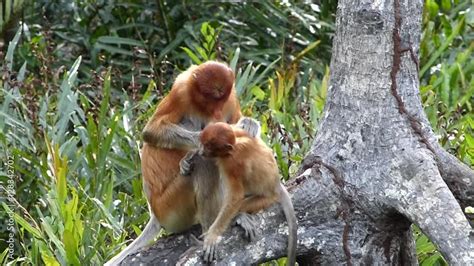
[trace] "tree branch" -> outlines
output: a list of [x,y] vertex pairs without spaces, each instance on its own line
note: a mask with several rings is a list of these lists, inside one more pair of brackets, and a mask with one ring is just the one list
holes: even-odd
[[[350,262],[354,265],[369,264],[409,264],[415,261],[413,240],[409,225],[406,220],[392,218],[385,221],[378,221],[374,220],[366,214],[355,209],[348,212],[346,200],[339,183],[333,172],[316,161],[298,177],[289,181],[289,186],[298,220],[298,242],[297,253],[299,264],[311,261],[320,265],[346,265]],[[250,243],[245,239],[241,229],[234,226],[226,231],[218,248],[218,259],[217,264],[225,265],[230,264],[240,265],[255,264],[286,256],[287,236],[287,225],[282,211],[279,205],[274,206],[256,216],[258,227],[258,236],[256,241]],[[189,232],[160,239],[151,247],[129,256],[124,260],[122,265],[154,265],[158,264],[175,265],[201,265],[201,246],[193,247],[188,234],[200,235],[199,230],[195,228]],[[387,221],[391,223],[389,230],[379,230],[387,227]],[[346,257],[350,253],[350,260]]]
[[436,154],[438,166],[441,175],[444,180],[456,198],[459,202],[463,209],[468,206],[474,206],[474,171],[457,159],[457,158],[446,151],[438,145],[436,148]]
[[400,182],[392,184],[388,191],[388,203],[404,215],[412,222],[419,226],[422,231],[438,246],[441,252],[450,263],[454,265],[473,265],[474,261],[474,239],[471,239],[472,229],[455,198],[445,183],[443,182],[432,155],[427,151],[417,150],[411,159],[406,161],[404,166],[400,166]]
[[[298,186],[289,190],[293,192],[292,199],[298,219],[299,223],[298,236],[298,254],[317,253],[317,249],[334,237],[342,237],[344,222],[337,217],[337,210],[333,208],[339,201],[338,191],[331,178],[327,178],[327,184],[320,184],[321,180],[316,180],[320,173],[309,169],[299,176],[291,181],[300,182]],[[258,236],[256,241],[250,243],[245,238],[242,230],[235,226],[226,231],[218,247],[218,263],[227,264],[235,263],[239,265],[244,264],[254,264],[286,256],[288,231],[286,220],[280,205],[276,205],[256,215]],[[177,263],[190,263],[197,266],[202,263],[200,256],[202,247],[198,246],[190,250],[193,246],[188,234],[200,235],[200,231],[196,228],[183,234],[174,235],[158,240],[152,247],[130,255],[123,261],[123,265],[156,264],[164,263],[173,265]],[[340,230],[334,230],[338,225]],[[323,191],[322,186],[328,188]],[[333,204],[328,204],[328,199]],[[328,219],[332,222],[327,223]]]

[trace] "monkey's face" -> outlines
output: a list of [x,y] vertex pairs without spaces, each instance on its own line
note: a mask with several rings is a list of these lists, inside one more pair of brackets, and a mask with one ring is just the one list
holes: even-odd
[[203,156],[212,158],[229,156],[234,148],[233,145],[235,142],[235,136],[233,130],[229,125],[225,123],[220,122],[207,126],[201,133],[200,138],[201,144],[199,153]]
[[233,87],[234,82],[235,78],[233,72],[227,65],[218,62],[214,62],[210,61],[200,65],[193,73],[192,77],[196,83],[196,87],[200,94],[205,98],[207,102],[211,99],[217,101],[226,100],[230,94]]
[[226,99],[228,95],[229,95],[232,88],[232,86],[228,86],[228,84],[224,84],[215,83],[211,84],[207,87],[202,89],[202,92],[204,95],[216,100],[219,100]]
[[219,158],[226,157],[230,155],[232,150],[233,150],[233,146],[232,145],[227,143],[223,144],[215,143],[206,143],[200,147],[199,154],[200,155],[204,157],[211,158]]

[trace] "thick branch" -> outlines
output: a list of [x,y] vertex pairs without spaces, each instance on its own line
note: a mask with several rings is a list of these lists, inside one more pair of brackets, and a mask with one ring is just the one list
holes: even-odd
[[[343,223],[341,219],[337,219],[336,210],[331,210],[332,205],[326,203],[328,199],[338,200],[331,189],[323,192],[318,185],[310,168],[292,182],[299,182],[304,185],[293,188],[293,201],[299,222],[298,239],[298,254],[317,253],[317,248],[321,246],[331,238],[338,237],[342,234]],[[233,263],[240,265],[254,264],[286,256],[288,229],[284,215],[279,205],[275,205],[264,212],[257,214],[258,233],[257,240],[249,243],[244,237],[243,231],[238,227],[234,226],[226,231],[218,247],[218,262],[226,265]],[[197,230],[192,231],[181,235],[173,235],[160,240],[150,248],[129,256],[123,261],[123,265],[154,264],[171,264],[182,263],[201,264],[201,246],[197,246],[192,250],[188,250],[194,244],[189,238],[189,233],[196,235],[201,233]],[[328,220],[333,222],[317,227],[316,225]],[[319,214],[318,210],[325,210]],[[338,227],[342,230],[333,230]]]
[[442,179],[435,162],[432,158],[431,154],[422,150],[417,151],[399,167],[399,171],[391,171],[397,181],[391,184],[387,192],[388,200],[387,202],[414,223],[418,225],[423,232],[435,243],[448,261],[454,265],[472,265],[474,262],[474,239],[469,238],[472,230],[458,203],[449,189]]
[[[413,246],[406,243],[412,243],[409,225],[403,220],[391,219],[392,224],[400,222],[401,226],[390,226],[390,230],[380,230],[376,228],[386,228],[387,224],[379,224],[366,215],[356,210],[348,210],[346,200],[341,193],[344,189],[336,179],[332,171],[323,166],[317,161],[311,161],[312,156],[308,156],[306,162],[314,167],[306,169],[303,174],[289,182],[289,186],[298,220],[298,242],[297,253],[300,262],[310,262],[324,265],[399,264],[410,264],[414,262],[413,251]],[[218,247],[219,265],[233,264],[238,265],[256,264],[273,259],[286,256],[287,234],[287,225],[283,214],[279,206],[274,206],[264,212],[257,215],[258,223],[258,236],[256,241],[250,243],[244,239],[243,233],[240,228],[234,226],[223,235],[223,239]],[[198,265],[202,264],[200,245],[189,251],[192,246],[188,233],[171,236],[159,240],[153,246],[138,253],[129,255],[121,265],[173,265],[177,264]],[[198,235],[199,231],[195,229],[191,233]]]
[[436,150],[437,161],[440,173],[446,183],[463,208],[470,206],[474,206],[474,171],[466,165],[461,162],[454,156],[450,154],[439,146]]
[[[443,177],[451,190],[463,207],[474,205],[474,172],[440,147],[432,132],[426,124],[428,123],[425,115],[421,113],[421,105],[417,110],[418,114],[414,115],[408,111],[401,97],[398,92],[397,79],[397,75],[401,67],[401,57],[403,52],[409,52],[411,60],[416,66],[418,72],[419,64],[418,59],[413,50],[410,43],[404,45],[408,47],[402,47],[402,39],[400,35],[402,22],[400,6],[400,0],[394,0],[394,16],[395,20],[392,37],[394,45],[393,60],[391,74],[391,91],[396,100],[398,109],[401,114],[406,116],[414,132],[418,137],[420,142],[424,144],[426,148],[432,152],[435,156],[439,165],[439,169]],[[423,130],[423,123],[425,123],[425,130]]]

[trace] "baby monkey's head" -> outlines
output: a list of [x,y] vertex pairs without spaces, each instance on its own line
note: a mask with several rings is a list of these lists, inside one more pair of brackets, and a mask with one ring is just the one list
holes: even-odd
[[233,129],[228,123],[219,122],[206,126],[200,135],[200,139],[201,145],[200,150],[200,154],[206,157],[225,157],[230,155],[233,150],[236,139]]

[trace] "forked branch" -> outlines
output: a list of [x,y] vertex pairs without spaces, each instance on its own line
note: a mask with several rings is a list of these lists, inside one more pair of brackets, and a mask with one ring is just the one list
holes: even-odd
[[474,265],[474,239],[471,239],[472,229],[459,205],[450,190],[444,182],[431,155],[419,150],[412,160],[419,162],[415,170],[413,167],[413,162],[406,162],[413,171],[406,171],[401,173],[403,181],[393,188],[398,192],[393,194],[395,198],[390,198],[389,203],[412,222],[420,227],[420,228],[438,247],[447,260],[453,265]]
[[464,208],[468,206],[474,206],[474,171],[455,157],[443,149],[439,145],[436,148],[436,152],[438,167],[441,175],[444,180],[462,207]]

